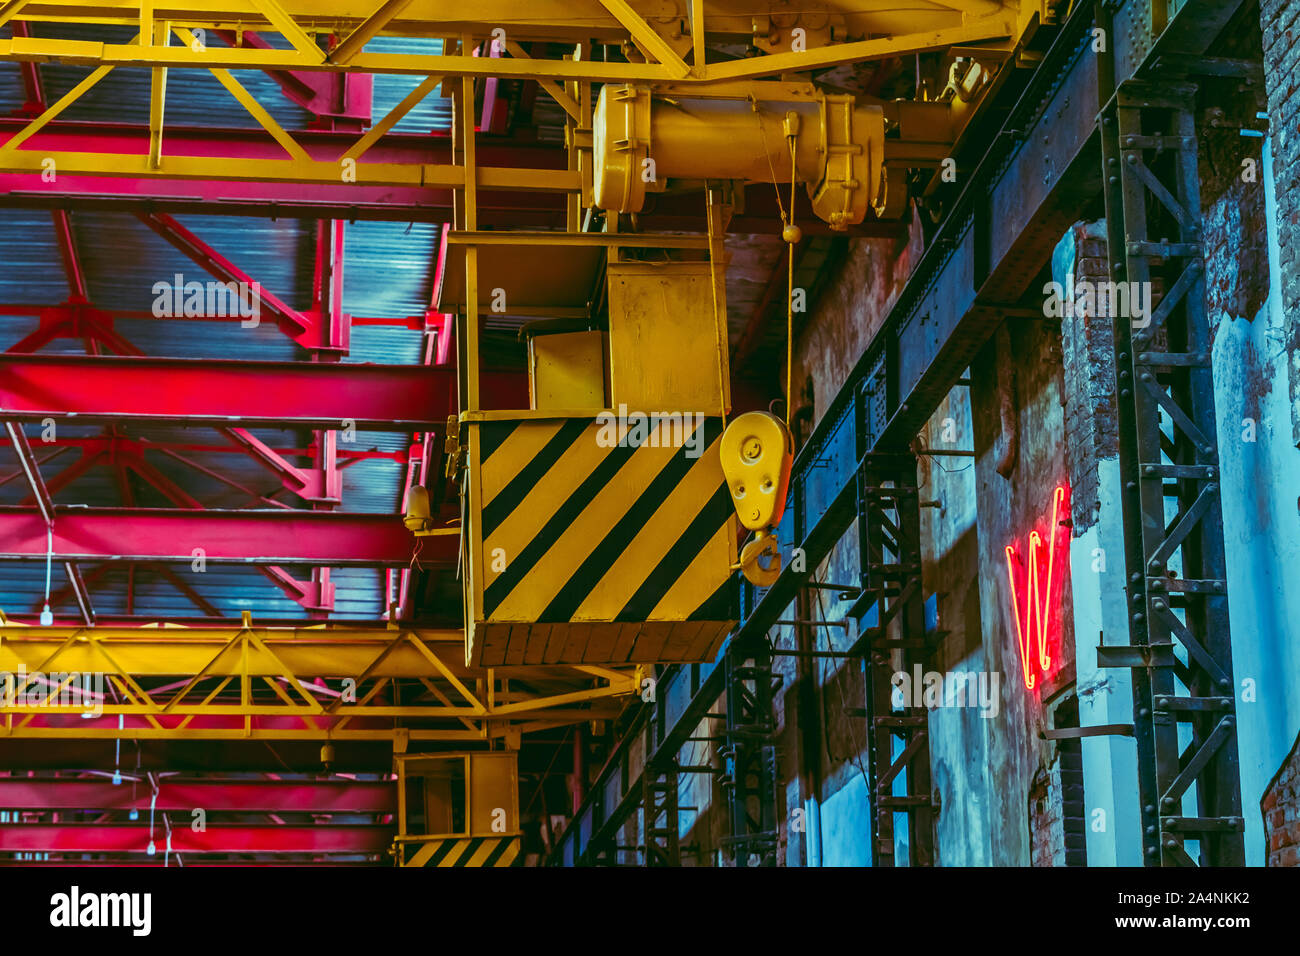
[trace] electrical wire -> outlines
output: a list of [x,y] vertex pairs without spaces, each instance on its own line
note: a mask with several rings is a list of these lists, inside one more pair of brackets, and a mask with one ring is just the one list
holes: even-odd
[[40,620],[41,625],[47,626],[53,623],[50,601],[53,550],[52,522],[47,527],[47,555],[45,589],[45,598]]

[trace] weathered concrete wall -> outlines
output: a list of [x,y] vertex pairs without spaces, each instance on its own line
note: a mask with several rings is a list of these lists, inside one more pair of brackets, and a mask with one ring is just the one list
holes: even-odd
[[[1108,633],[1113,644],[1127,629],[1123,528],[1121,519],[1112,317],[1102,309],[1085,310],[1083,298],[1076,298],[1074,313],[1062,319],[1063,370],[1066,385],[1064,399],[1064,441],[1072,490],[1071,591],[1070,615],[1076,638],[1076,692],[1080,726],[1132,723],[1132,682],[1128,670],[1098,667],[1097,648]],[[1132,737],[1114,735],[1081,740],[1087,823],[1087,857],[1094,866],[1142,865],[1141,824],[1137,803],[1136,746]],[[1105,281],[1108,276],[1105,221],[1076,224],[1062,239],[1053,254],[1052,279],[1062,284]]]
[[[1264,821],[1255,811],[1267,785],[1287,757],[1300,723],[1300,594],[1294,586],[1296,566],[1300,566],[1300,514],[1300,454],[1291,438],[1287,359],[1288,320],[1284,306],[1283,252],[1279,244],[1281,209],[1274,197],[1271,149],[1266,146],[1261,186],[1266,209],[1269,273],[1254,277],[1257,286],[1268,289],[1268,297],[1256,315],[1219,314],[1213,350],[1234,667],[1237,684],[1239,748],[1248,863],[1259,865],[1265,861]],[[1241,268],[1231,240],[1248,226],[1211,213],[1208,224],[1229,231],[1229,241],[1207,261],[1207,279]]]
[[[926,593],[936,595],[937,629],[945,633],[926,668],[942,673],[987,673],[981,629],[976,521],[976,479],[974,457],[933,455],[921,459],[920,494],[922,506],[923,578]],[[942,707],[931,710],[929,722],[932,786],[939,808],[936,824],[937,862],[949,866],[987,865],[993,861],[988,809],[993,785],[989,756],[990,738],[998,717],[974,707]],[[919,436],[920,446],[936,451],[974,452],[974,437],[969,386],[959,385],[950,393]]]
[[1026,865],[1030,864],[1029,793],[1032,779],[1053,760],[1052,747],[1039,739],[1039,731],[1048,725],[1044,702],[1074,682],[1073,620],[1062,610],[1071,606],[1068,575],[1061,595],[1049,602],[1052,668],[1047,675],[1036,675],[1033,690],[1024,683],[1004,549],[1012,544],[1024,555],[1030,530],[1039,529],[1046,541],[1055,488],[1069,479],[1064,447],[1063,372],[1059,322],[1045,318],[1009,321],[976,357],[971,366],[971,398],[974,420],[976,497],[978,512],[979,586],[984,658],[990,670],[1001,674],[1001,714],[989,733],[988,763],[996,783],[989,796],[988,823],[993,865]]

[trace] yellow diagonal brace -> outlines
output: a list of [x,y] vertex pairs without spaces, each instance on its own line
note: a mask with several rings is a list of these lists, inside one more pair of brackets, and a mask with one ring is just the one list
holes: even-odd
[[[265,676],[261,679],[267,684],[290,711],[297,712],[298,706],[282,687],[276,679],[272,677]],[[312,715],[298,714],[299,718],[305,727],[318,730],[320,726]],[[302,689],[300,684],[298,689]]]
[[670,77],[677,80],[690,74],[690,68],[663,38],[624,0],[600,0],[600,2],[658,62],[662,64]]
[[252,630],[246,632],[247,638],[257,650],[264,654],[274,662],[277,672],[289,682],[303,699],[317,712],[323,712],[324,709],[316,698],[309,694],[299,686],[297,679],[290,668],[275,654],[265,644]]
[[327,58],[330,62],[336,64],[347,64],[378,33],[396,16],[410,4],[413,0],[387,0],[380,8],[363,22],[336,47]]
[[[551,96],[568,114],[582,125],[583,119],[579,104],[567,94],[558,82],[540,76],[535,79],[539,86]],[[517,59],[531,59],[518,42],[507,40],[507,50]]]
[[9,0],[11,1],[0,5],[0,27],[7,23],[27,6],[30,0]]
[[[110,674],[109,679],[127,700],[138,705],[157,708],[152,699],[143,690],[122,675]],[[148,722],[157,729],[162,730],[162,724],[147,710],[144,714]],[[149,704],[140,704],[136,694],[131,690],[132,685]]]
[[495,708],[490,716],[498,717],[520,712],[529,712],[558,706],[562,704],[589,700],[626,693],[624,690],[605,687],[543,697],[532,698],[514,703],[501,705]]
[[[261,104],[233,76],[228,70],[215,68],[210,71],[218,80],[270,135],[297,161],[311,163],[313,158],[287,133]],[[175,32],[187,46],[194,43],[193,34],[185,28],[176,27]]]
[[[200,707],[210,704],[232,681],[233,677],[224,677],[218,684],[201,703]],[[186,727],[199,714],[197,711],[185,717],[177,726],[178,729]]]
[[635,672],[623,672],[592,665],[579,665],[573,669],[607,680],[611,687],[622,685],[629,687],[635,687]]
[[[363,708],[386,686],[391,682],[389,678],[378,679],[367,694],[358,701],[355,706],[359,709]],[[352,716],[345,716],[335,725],[336,729],[342,729],[352,720]],[[333,713],[338,705],[336,701],[327,708],[327,712]]]
[[169,710],[183,699],[193,687],[203,680],[207,673],[220,658],[236,643],[241,641],[242,633],[236,633],[230,640],[220,647],[217,651],[203,666],[162,708],[164,712]]
[[843,44],[836,44],[800,52],[791,52],[752,57],[706,67],[704,79],[709,82],[725,80],[750,79],[785,72],[802,72],[846,63],[882,59],[1015,35],[1015,24],[1000,14],[961,25],[925,33],[907,34]]
[[265,15],[268,20],[296,50],[318,63],[324,62],[327,56],[314,41],[311,36],[298,25],[289,14],[284,11],[275,0],[252,0],[253,6]]
[[[373,671],[391,655],[403,642],[402,636],[398,635],[384,647],[381,651],[365,668],[355,679],[357,686],[370,677]],[[334,713],[342,703],[341,695],[324,708],[327,713]],[[385,682],[381,681],[371,691],[362,702],[363,704],[370,699]]]
[[[152,168],[157,169],[161,163],[163,130],[167,77],[167,67],[154,67],[151,72],[150,107],[150,144],[149,163]],[[142,40],[148,36],[151,43],[157,40],[164,46],[168,45],[170,34],[170,26],[166,21],[155,26],[150,22],[146,23],[144,19],[147,13],[151,17],[153,12],[142,4]]]
[[58,116],[69,106],[106,76],[114,68],[110,66],[100,66],[87,76],[67,93],[9,140],[0,151],[0,153],[8,153],[16,151],[20,146]]
[[116,676],[129,687],[142,703],[156,709],[158,705],[148,692],[134,680],[126,669],[119,664],[98,639],[91,637],[90,644],[109,666],[107,672]]
[[342,158],[356,160],[361,156],[383,136],[389,132],[411,109],[419,103],[442,82],[442,77],[431,76],[426,78],[409,93],[363,136],[345,152]]
[[50,664],[56,659],[69,647],[82,637],[82,632],[78,629],[56,648],[48,654],[44,660],[34,669],[28,675],[24,681],[17,688],[14,694],[15,698],[21,696],[29,685],[35,674],[48,672]]
[[437,655],[432,652],[424,642],[410,632],[406,632],[404,636],[426,657],[463,698],[473,706],[475,713],[481,715],[486,713],[486,708],[475,696],[446,666]]
[[43,700],[39,706],[44,707],[49,707],[51,700],[56,699],[59,695],[77,676],[75,673],[69,673],[62,682],[55,686],[47,696]]
[[[419,680],[426,688],[439,702],[448,707],[454,707],[449,697],[430,680],[421,676]],[[481,729],[473,721],[465,717],[456,718],[469,729],[474,730]]]

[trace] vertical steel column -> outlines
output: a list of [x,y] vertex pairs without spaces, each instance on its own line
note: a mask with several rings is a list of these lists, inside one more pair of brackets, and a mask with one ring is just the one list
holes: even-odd
[[646,765],[642,774],[645,857],[645,866],[650,867],[661,866],[676,867],[680,865],[678,798],[678,775],[676,764],[661,765]]
[[[870,742],[873,860],[875,866],[896,866],[895,812],[908,814],[908,866],[928,866],[934,863],[933,816],[926,708],[915,698],[902,708],[894,708],[892,678],[896,666],[910,677],[913,664],[923,664],[927,651],[922,583],[919,504],[915,458],[910,455],[873,454],[865,456],[858,472],[862,595],[851,612],[857,616],[874,606],[878,609],[876,625],[863,630],[853,650],[867,657],[866,690]],[[903,793],[894,793],[899,780]]]
[[[1144,856],[1147,865],[1196,865],[1189,842],[1202,865],[1243,865],[1244,854],[1233,681],[1209,329],[1206,318],[1194,85],[1129,81],[1121,85],[1103,117],[1102,136],[1111,277],[1119,294],[1111,298],[1115,332],[1119,434],[1130,644],[1098,648],[1100,665],[1132,668]],[[1148,315],[1134,314],[1133,297],[1152,287],[1163,293]]]
[[731,645],[725,656],[726,717],[725,744],[719,749],[725,761],[725,771],[720,781],[728,799],[730,835],[721,841],[738,866],[775,866],[778,840],[776,817],[776,777],[772,696],[773,685],[772,656],[767,647],[741,651]]

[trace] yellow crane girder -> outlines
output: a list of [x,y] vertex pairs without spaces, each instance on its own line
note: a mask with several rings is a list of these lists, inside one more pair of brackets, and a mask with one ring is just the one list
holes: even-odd
[[[392,0],[357,4],[349,0],[303,0],[281,4],[273,0],[189,0],[177,3],[143,4],[135,0],[12,0],[0,6],[0,26],[11,19],[137,26],[151,39],[155,21],[191,29],[277,33],[290,43],[289,50],[211,47],[201,42],[180,47],[152,43],[124,44],[32,37],[0,41],[0,57],[92,64],[213,68],[348,70],[454,76],[538,77],[607,82],[690,80],[697,83],[772,75],[1014,36],[1045,9],[1042,2],[1011,3],[1000,0],[914,0],[902,5],[873,0],[772,3],[764,13],[747,0],[481,0]],[[507,44],[532,41],[624,43],[632,63],[610,63],[579,57],[563,60],[475,58],[463,51],[446,55],[365,53],[366,42],[380,34],[427,38],[495,37]],[[750,43],[768,55],[714,64],[705,63],[705,42]],[[315,41],[316,34],[329,34],[339,41],[327,52]]]
[[474,668],[464,665],[462,632],[411,629],[134,627],[42,628],[5,624],[0,627],[0,737],[401,740],[460,741],[499,739],[514,743],[526,732],[615,716],[622,698],[641,689],[638,669],[591,666]]

